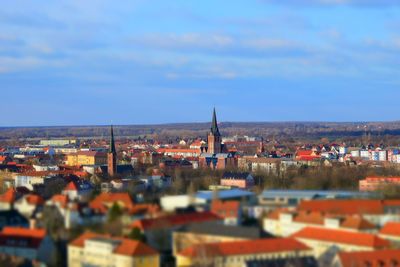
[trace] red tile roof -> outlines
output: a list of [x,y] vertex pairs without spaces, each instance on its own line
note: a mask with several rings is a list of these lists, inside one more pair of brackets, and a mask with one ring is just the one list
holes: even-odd
[[76,185],[72,180],[71,182],[69,182],[65,188],[64,189],[64,190],[71,191],[78,191],[78,189]]
[[384,267],[399,266],[400,262],[400,250],[380,250],[376,251],[351,252],[340,252],[338,254],[342,267],[362,267],[366,266],[375,267]]
[[46,235],[46,230],[44,229],[32,229],[17,227],[4,227],[0,234],[4,236],[18,236],[25,237],[40,238],[44,238]]
[[143,219],[134,222],[131,226],[133,228],[137,227],[143,231],[170,227],[183,225],[191,223],[197,223],[216,220],[221,220],[221,218],[213,213],[209,212],[195,212],[193,213],[181,214],[169,215],[157,218]]
[[235,217],[239,216],[240,208],[240,202],[238,201],[213,201],[211,205],[211,211],[219,216],[224,218]]
[[384,203],[380,200],[365,200],[363,199],[359,200],[355,199],[353,200],[315,200],[303,201],[299,204],[298,209],[305,211],[313,211],[322,212],[328,214],[348,215],[357,214],[384,214]]
[[11,203],[13,203],[15,201],[16,197],[16,192],[14,188],[9,188],[4,194],[0,195],[0,202]]
[[133,210],[134,206],[134,204],[131,198],[128,193],[102,193],[99,195],[93,200],[89,203],[89,207],[97,212],[102,213],[106,213],[109,208],[115,203],[116,203],[124,210],[129,211]]
[[221,257],[240,255],[248,255],[257,254],[276,253],[290,251],[299,251],[310,250],[310,248],[296,240],[291,238],[276,238],[272,239],[263,239],[244,241],[222,242],[218,243],[200,244],[192,246],[178,253],[178,255],[191,258],[202,257],[206,256],[209,257]]
[[341,230],[326,229],[320,228],[310,227],[306,227],[291,236],[295,238],[316,240],[335,243],[366,247],[371,247],[376,249],[388,247],[391,244],[387,241],[375,235],[366,233],[352,232]]
[[93,239],[97,238],[108,239],[112,241],[119,241],[119,243],[114,250],[114,253],[117,254],[129,256],[143,256],[158,255],[157,251],[145,244],[139,241],[132,240],[124,238],[110,237],[112,236],[106,235],[98,234],[90,232],[86,232],[70,243],[69,245],[77,247],[84,247],[86,239],[87,240]]
[[41,196],[32,194],[30,194],[25,196],[27,202],[32,205],[42,205],[44,204],[44,200]]
[[400,222],[387,222],[382,228],[379,233],[383,235],[387,235],[400,237]]

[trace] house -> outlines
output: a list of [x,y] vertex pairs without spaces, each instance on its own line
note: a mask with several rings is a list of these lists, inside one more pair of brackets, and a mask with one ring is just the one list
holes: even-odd
[[28,228],[29,226],[29,222],[27,218],[26,218],[17,211],[15,210],[8,210],[4,211],[0,211],[0,230],[4,228],[9,226],[16,227],[21,227]]
[[224,224],[229,225],[240,225],[242,216],[241,203],[238,201],[224,201],[214,200],[211,204],[211,212],[215,213],[216,214],[224,220]]
[[337,248],[341,251],[371,251],[390,247],[390,243],[376,235],[367,233],[363,233],[340,230],[319,228],[315,227],[307,227],[295,233],[291,237],[305,244],[314,250],[314,255],[317,259],[322,256],[332,248]]
[[264,237],[264,235],[261,230],[257,227],[229,226],[222,224],[218,221],[209,221],[211,222],[196,223],[184,225],[173,232],[173,255],[177,256],[177,253],[185,249],[194,245],[201,244],[209,243],[224,242],[248,240],[258,239]]
[[384,249],[386,250],[370,251],[343,252],[339,252],[334,261],[332,266],[335,267],[358,267],[358,266],[362,267],[367,266],[388,267],[392,267],[399,266],[400,262],[400,250],[390,249]]
[[261,239],[240,241],[220,242],[214,243],[198,244],[187,248],[177,254],[177,259],[176,266],[218,266],[216,267],[222,266],[237,267],[246,266],[246,263],[258,259],[272,259],[276,260],[283,259],[309,257],[312,255],[312,250],[305,245],[291,238],[274,238],[272,239]]
[[30,229],[15,227],[4,227],[0,233],[0,254],[4,254],[17,257],[21,257],[29,260],[33,260],[45,263],[50,265],[55,263],[55,257],[56,249],[55,245],[53,241],[44,229]]
[[167,251],[171,250],[172,238],[172,232],[182,226],[189,224],[201,223],[214,221],[222,222],[221,218],[214,214],[210,212],[190,212],[192,213],[187,213],[168,215],[163,216],[154,218],[147,218],[134,221],[130,226],[131,230],[132,229],[138,228],[146,237],[147,243],[159,251]]
[[225,172],[222,177],[220,181],[220,185],[223,186],[238,187],[236,188],[247,189],[252,187],[256,184],[253,177],[250,173],[246,172],[239,173],[231,172]]
[[142,242],[125,238],[113,237],[106,235],[97,234],[89,232],[86,232],[68,244],[68,267],[80,267],[91,266],[106,267],[110,266],[127,267],[160,267],[160,260],[159,253],[155,250]]
[[224,170],[224,169],[237,167],[237,158],[236,158],[234,153],[230,152],[231,153],[215,153],[217,154],[209,153],[201,153],[199,157],[199,166],[202,168],[210,168],[216,170]]
[[33,194],[28,194],[23,196],[16,201],[14,205],[15,209],[18,210],[21,214],[27,218],[30,218],[36,210],[40,209],[44,204],[44,200],[41,196]]
[[298,205],[298,210],[311,212],[316,211],[333,215],[359,215],[378,226],[383,226],[386,222],[391,221],[400,222],[400,200],[387,200],[365,199],[326,199],[324,200],[315,200],[303,201]]
[[241,169],[254,172],[260,171],[273,174],[277,174],[280,169],[280,167],[281,159],[277,158],[273,158],[259,157],[261,158],[253,157],[243,157],[238,160],[238,164]]
[[105,152],[95,151],[78,151],[80,152],[69,154],[67,156],[66,165],[71,166],[96,165],[103,165],[107,164],[107,155]]
[[89,181],[83,180],[75,180],[77,181],[73,181],[69,182],[62,192],[62,194],[67,195],[68,195],[69,199],[72,200],[85,201],[89,200],[91,194],[93,190],[93,186],[92,185]]
[[338,229],[346,231],[372,232],[376,231],[376,226],[371,223],[359,215],[333,216],[326,215],[320,212],[293,211],[277,209],[269,214],[263,221],[263,229],[277,236],[289,236],[309,226],[321,228],[334,229]]
[[367,177],[364,179],[359,181],[359,190],[362,191],[374,191],[382,189],[389,186],[399,186],[400,184],[400,177]]
[[16,200],[17,194],[16,190],[13,188],[9,188],[6,192],[1,195],[0,196],[0,211],[5,210],[9,210],[13,208],[14,201]]
[[400,244],[400,222],[388,222],[381,228],[379,232],[379,236],[392,242],[398,244]]

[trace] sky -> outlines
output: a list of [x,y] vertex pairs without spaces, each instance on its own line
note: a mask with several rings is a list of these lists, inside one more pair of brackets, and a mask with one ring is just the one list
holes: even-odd
[[94,125],[123,124],[147,124],[181,122],[203,122],[211,120],[212,107],[216,107],[219,121],[384,121],[399,120],[400,78],[400,0],[239,0],[235,1],[209,0],[117,0],[55,0],[15,0],[3,2],[0,11],[0,126]]

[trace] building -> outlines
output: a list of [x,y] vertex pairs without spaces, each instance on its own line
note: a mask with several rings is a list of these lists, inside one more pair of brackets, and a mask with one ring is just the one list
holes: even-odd
[[160,260],[159,253],[155,250],[142,242],[123,238],[112,237],[107,235],[102,235],[88,232],[83,234],[73,241],[68,246],[68,267],[81,267],[90,266],[107,267],[111,266],[126,267],[160,267]]
[[363,233],[331,229],[318,228],[314,227],[307,227],[290,236],[310,247],[314,250],[314,256],[318,258],[322,256],[332,248],[336,248],[342,251],[371,251],[388,248],[391,245],[388,241],[381,238],[379,236],[367,233]]
[[248,189],[254,186],[255,182],[253,177],[250,173],[246,172],[239,173],[233,172],[225,172],[222,177],[220,181],[220,185],[222,186],[235,187],[243,189]]
[[390,241],[394,243],[400,244],[400,222],[388,222],[380,229],[379,236]]
[[103,152],[95,151],[78,151],[80,152],[68,154],[67,156],[66,165],[71,166],[75,166],[94,165],[102,165],[107,164],[107,154]]
[[298,206],[298,211],[319,212],[332,215],[359,215],[375,225],[380,226],[384,225],[388,221],[400,222],[400,200],[386,200],[364,199],[335,199],[333,200],[318,200],[302,201]]
[[374,191],[382,189],[389,186],[400,186],[400,177],[367,177],[363,180],[359,180],[359,190],[362,191]]
[[5,210],[11,210],[16,199],[17,193],[15,189],[13,188],[9,188],[6,192],[1,195],[0,196],[0,211]]
[[263,221],[263,229],[268,232],[272,233],[273,235],[287,237],[307,227],[311,227],[333,229],[338,229],[346,231],[375,232],[377,227],[359,215],[335,216],[329,216],[319,212],[312,212],[302,211],[298,212],[294,211],[282,210],[277,209],[270,213]]
[[23,215],[27,218],[29,218],[33,215],[35,211],[39,210],[44,204],[44,200],[41,196],[33,194],[26,194],[17,200],[14,205],[15,209],[17,210]]
[[210,131],[208,135],[208,147],[207,152],[211,154],[217,154],[222,152],[222,144],[221,135],[218,128],[215,107],[213,111],[212,123]]
[[33,260],[48,264],[55,264],[55,258],[56,248],[54,243],[51,238],[47,235],[46,230],[42,229],[30,229],[15,227],[4,227],[0,233],[0,254],[4,254],[12,256],[24,258],[29,260]]
[[224,201],[214,200],[211,205],[211,212],[212,212],[216,214],[224,220],[224,224],[229,225],[234,225],[232,226],[240,225],[242,216],[241,202],[239,201]]
[[357,266],[364,267],[371,266],[371,267],[375,266],[380,267],[392,267],[399,266],[400,262],[400,250],[396,250],[392,249],[390,250],[384,249],[386,250],[370,251],[343,252],[339,252],[334,261],[333,267],[359,267]]
[[262,238],[263,234],[258,227],[227,226],[217,222],[212,221],[210,222],[198,223],[185,225],[181,227],[173,232],[173,255],[177,256],[177,253],[190,247],[199,244],[223,242],[227,242],[248,240],[252,240]]
[[108,171],[108,175],[112,177],[113,176],[117,174],[117,153],[116,151],[114,137],[113,126],[111,126],[110,134],[111,136],[109,148],[109,150],[107,154],[107,161]]
[[69,199],[72,200],[85,201],[89,199],[91,194],[93,190],[93,187],[91,183],[85,180],[81,180],[77,181],[73,181],[69,182],[62,192],[62,194],[67,195],[68,195]]
[[312,251],[310,248],[294,239],[288,238],[283,239],[279,238],[274,238],[272,239],[263,239],[240,241],[222,242],[214,243],[198,244],[187,248],[177,254],[177,259],[176,266],[214,266],[219,267],[226,266],[233,267],[246,266],[246,263],[250,261],[264,259],[272,259],[276,260],[283,259],[308,257],[312,255]]
[[43,139],[45,140],[40,140],[40,143],[38,143],[42,146],[49,146],[58,147],[69,146],[73,146],[78,145],[78,141],[75,139]]
[[29,226],[29,221],[22,215],[18,211],[13,209],[14,210],[0,211],[0,230],[4,228],[5,227],[11,227],[9,226],[15,227],[19,227],[28,228]]
[[138,229],[145,235],[147,243],[151,246],[162,252],[169,251],[171,250],[172,242],[172,233],[176,230],[183,226],[188,224],[192,224],[208,222],[222,222],[221,218],[213,213],[209,212],[193,212],[189,213],[177,214],[170,215],[166,215],[161,217],[153,218],[147,218],[134,221],[130,226],[131,229]]

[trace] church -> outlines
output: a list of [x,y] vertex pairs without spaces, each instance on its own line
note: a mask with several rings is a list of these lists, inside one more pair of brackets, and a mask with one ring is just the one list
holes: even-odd
[[207,137],[207,146],[203,150],[199,158],[199,166],[202,168],[208,168],[222,170],[228,168],[237,166],[237,160],[233,153],[228,153],[222,141],[222,137],[219,130],[217,120],[216,112],[214,107],[212,118],[212,121],[210,131]]

